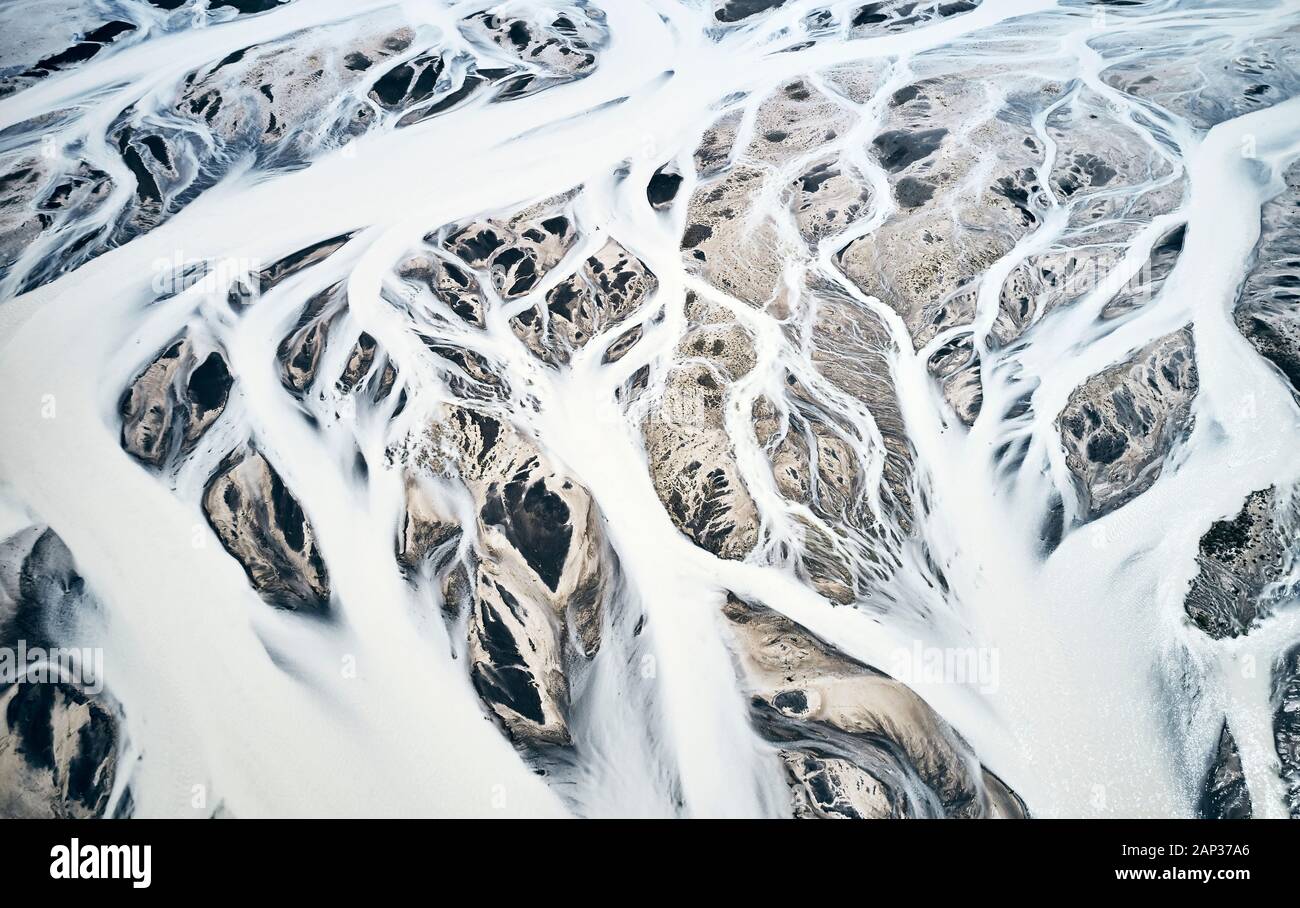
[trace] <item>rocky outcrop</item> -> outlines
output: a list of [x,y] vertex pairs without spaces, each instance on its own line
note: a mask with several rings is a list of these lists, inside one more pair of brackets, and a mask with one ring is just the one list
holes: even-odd
[[531,291],[565,255],[577,237],[571,215],[565,208],[572,194],[564,194],[537,203],[506,217],[448,225],[426,238],[426,242],[440,242],[443,249],[456,256],[473,270],[486,272],[493,287],[503,300],[513,300]]
[[448,320],[449,314],[476,328],[484,328],[487,301],[475,274],[430,250],[422,250],[407,257],[396,269],[397,276],[404,282],[403,295],[408,306],[422,301],[431,321]]
[[751,336],[719,306],[708,304],[691,295],[685,305],[691,326],[678,344],[659,393],[653,398],[641,427],[655,491],[676,526],[698,546],[724,558],[742,559],[757,542],[758,518],[754,503],[740,476],[732,442],[727,432],[723,407],[729,385],[753,369],[754,355]]
[[927,369],[940,385],[946,402],[960,421],[967,426],[973,425],[983,407],[983,391],[980,374],[980,358],[975,349],[973,334],[963,334],[939,347],[927,361]]
[[[85,124],[102,139],[103,151],[89,151],[82,137],[63,144],[64,126],[78,136],[77,108],[52,111],[9,129],[0,172],[7,199],[0,209],[0,281],[13,268],[16,286],[28,290],[163,223],[222,179],[237,160],[263,172],[299,168],[375,129],[408,127],[451,111],[478,97],[506,103],[594,73],[608,36],[603,10],[582,0],[533,11],[506,4],[468,12],[449,35],[417,26],[395,9],[314,26],[233,50],[196,64],[182,79],[112,112],[108,129]],[[21,3],[9,18],[0,13],[0,30],[20,35],[20,60],[33,53],[28,67],[0,66],[0,96],[156,33],[207,25],[205,4],[127,4],[116,12],[124,16],[135,6],[144,6],[134,21],[103,21],[80,10]],[[225,5],[218,21],[242,11],[264,12],[275,0]]]
[[95,58],[141,40],[147,32],[130,19],[132,13],[140,14],[129,7],[114,11],[123,18],[108,18],[100,8],[68,6],[54,11],[42,10],[34,4],[14,3],[0,13],[0,24],[9,38],[3,74],[0,78],[0,98],[15,94],[52,75],[76,70]]
[[254,589],[273,607],[315,613],[326,613],[330,597],[329,578],[313,528],[294,494],[289,490],[271,463],[254,446],[246,445],[228,455],[205,486],[202,504],[205,516],[225,549],[242,565]]
[[1251,798],[1242,769],[1240,757],[1235,740],[1225,721],[1203,783],[1201,795],[1197,807],[1197,816],[1203,819],[1249,819],[1253,815]]
[[313,295],[302,309],[295,325],[279,344],[276,353],[280,366],[281,384],[296,397],[301,398],[316,380],[318,368],[328,342],[332,325],[347,309],[345,288],[340,284],[335,284]]
[[234,382],[222,352],[213,345],[194,338],[188,332],[165,347],[133,381],[122,397],[119,408],[122,420],[121,441],[123,449],[146,465],[156,468],[168,466],[192,450],[204,433],[224,412]]
[[[159,112],[126,110],[112,126],[108,137],[135,178],[135,197],[117,231],[124,239],[153,228],[218,179],[233,158],[250,153],[264,162],[283,166],[303,163],[319,150],[322,132],[331,136],[327,144],[338,146],[373,126],[373,113],[369,104],[332,105],[330,100],[357,88],[369,78],[368,67],[405,52],[414,41],[414,30],[381,16],[362,31],[349,23],[247,47],[205,64],[188,74],[174,97]],[[166,128],[178,122],[186,124],[186,129]]]
[[1191,407],[1199,385],[1192,332],[1188,327],[1156,340],[1132,355],[1127,361],[1097,373],[1073,391],[1056,421],[1066,455],[1066,464],[1074,478],[1080,502],[1080,520],[1087,521],[1110,513],[1144,492],[1156,481],[1173,446],[1191,430]]
[[1300,647],[1296,647],[1283,655],[1274,668],[1272,702],[1274,712],[1273,723],[1273,743],[1279,760],[1281,777],[1285,787],[1286,805],[1292,819],[1300,819]]
[[749,693],[751,718],[759,733],[778,747],[796,816],[855,818],[921,817],[1025,817],[1028,811],[1014,792],[980,763],[966,742],[916,694],[895,679],[848,657],[774,610],[729,595],[724,607],[744,689]]
[[[1060,85],[1023,79],[1003,109],[993,110],[986,105],[981,84],[974,71],[960,74],[943,73],[921,80],[897,92],[890,101],[884,127],[872,141],[872,153],[887,175],[898,212],[877,230],[848,244],[837,257],[844,274],[866,293],[876,296],[900,314],[916,349],[921,349],[946,329],[970,324],[974,320],[977,278],[1039,223],[1046,198],[1034,170],[1044,154],[1034,141],[1030,120],[1035,110],[1050,105],[1060,93]],[[977,143],[981,153],[972,155],[972,143]]]
[[1300,71],[1293,50],[1300,28],[1291,23],[1265,35],[1250,35],[1234,40],[1225,35],[1206,40],[1171,25],[1144,30],[1142,53],[1134,55],[1132,43],[1122,37],[1102,32],[1091,44],[1102,57],[1116,61],[1100,73],[1105,83],[1146,103],[1155,104],[1183,118],[1196,130],[1206,130],[1220,122],[1272,106],[1291,96],[1300,82]]
[[550,86],[572,81],[590,74],[596,68],[599,51],[609,42],[604,11],[584,0],[574,2],[532,11],[506,3],[465,16],[460,25],[461,31],[473,42],[494,48],[497,52],[521,65],[521,71],[503,82],[496,95],[497,100],[507,100],[526,96]]
[[[839,288],[819,283],[808,289],[815,299],[816,313],[810,358],[818,373],[838,392],[866,412],[877,435],[867,436],[844,416],[836,416],[837,407],[826,407],[824,391],[815,392],[793,376],[785,380],[786,397],[813,429],[814,436],[834,437],[833,447],[844,445],[858,453],[856,458],[840,457],[818,462],[819,470],[837,463],[849,485],[835,479],[823,488],[843,488],[841,494],[816,496],[812,503],[826,521],[839,525],[856,550],[854,569],[860,585],[881,585],[897,566],[902,540],[911,534],[915,519],[913,476],[915,455],[905,425],[891,366],[898,347],[880,317]],[[863,466],[879,458],[879,473]],[[864,477],[878,475],[878,487],[873,488]]]
[[[267,292],[292,277],[326,260],[345,246],[354,234],[344,234],[320,240],[278,258],[258,271],[255,288],[244,288],[244,292],[252,297]],[[235,302],[246,305],[248,301],[237,297]]]
[[[29,249],[39,250],[42,239],[48,239],[55,227],[63,227],[72,245],[88,245],[102,238],[107,233],[105,226],[93,224],[93,215],[109,198],[115,184],[108,172],[81,159],[69,162],[40,153],[44,149],[30,148],[28,153],[6,161],[0,175],[0,261],[0,279],[16,268]],[[52,269],[36,267],[37,274],[43,277],[51,276]]]
[[119,755],[124,734],[120,709],[104,688],[102,658],[96,659],[78,631],[82,621],[98,607],[62,538],[46,527],[31,526],[0,542],[0,681],[0,818],[85,818],[105,816],[119,771]]
[[1293,394],[1300,398],[1300,304],[1300,162],[1295,162],[1284,174],[1285,187],[1281,193],[1263,206],[1261,233],[1254,252],[1255,263],[1242,286],[1234,314],[1237,327],[1258,352],[1276,367],[1289,384]]
[[[510,327],[534,355],[555,366],[564,365],[594,337],[619,326],[652,297],[657,287],[657,280],[644,263],[613,239],[584,261],[578,270],[547,292],[543,301],[513,317]],[[620,344],[616,357],[624,356],[639,337],[639,333]],[[621,335],[617,343],[630,335]]]
[[[758,106],[750,140],[737,148],[739,122],[732,113],[724,114],[705,134],[694,156],[701,180],[691,198],[680,248],[687,268],[730,296],[755,306],[763,306],[780,296],[783,261],[793,250],[764,204],[767,178],[774,168],[784,166],[847,129],[855,116],[802,78],[784,83]],[[811,239],[845,220],[847,210],[830,215],[836,198],[854,196],[853,211],[860,211],[865,204],[864,189],[844,167],[827,162],[820,172],[816,166],[799,177],[789,189],[789,203],[797,213],[806,237]]]
[[[1071,306],[1093,292],[1109,297],[1100,313],[1104,319],[1118,318],[1152,301],[1179,258],[1184,235],[1182,226],[1171,228],[1156,238],[1146,263],[1134,276],[1122,278],[1118,271],[1136,237],[1158,217],[1172,214],[1183,200],[1187,182],[1169,152],[1154,144],[1104,97],[1088,88],[1077,88],[1045,117],[1044,132],[1056,148],[1047,188],[1068,219],[1066,229],[1046,249],[1029,254],[1013,268],[1001,287],[992,335],[997,344],[1010,345],[1056,309]],[[1045,141],[1041,135],[1026,137],[1025,143],[1037,152]]]
[[800,234],[810,245],[842,231],[869,212],[872,199],[866,180],[851,162],[829,155],[813,163],[789,186],[790,204]]
[[882,34],[904,32],[948,18],[962,15],[979,7],[983,0],[934,0],[918,2],[914,0],[876,0],[854,8],[849,23],[851,38],[872,37]]
[[1278,595],[1269,586],[1282,579],[1288,558],[1288,530],[1294,530],[1295,513],[1274,487],[1250,493],[1237,516],[1215,522],[1201,538],[1197,559],[1199,570],[1186,596],[1185,605],[1188,616],[1205,634],[1217,639],[1245,634],[1260,620],[1267,616]]
[[451,514],[417,485],[408,484],[406,513],[398,543],[399,560],[408,567],[429,556],[449,558],[461,530],[472,536],[468,557],[439,568],[444,604],[455,614],[462,604],[467,610],[464,623],[470,679],[485,705],[515,742],[531,749],[569,745],[570,674],[594,657],[600,646],[605,604],[617,576],[617,560],[605,540],[597,509],[589,493],[525,436],[494,418],[465,408],[452,407],[420,437],[413,438],[391,455],[422,477],[453,477],[470,496],[476,517],[473,526],[457,528]]
[[0,687],[0,714],[5,717],[0,729],[0,818],[91,818],[105,815],[118,765],[119,722],[104,700],[91,697],[75,685],[50,683],[23,683]]
[[408,474],[405,484],[405,510],[397,538],[396,555],[399,563],[407,572],[417,572],[430,563],[433,574],[439,573],[450,561],[463,534],[462,528],[456,523],[454,517],[442,508],[416,475]]

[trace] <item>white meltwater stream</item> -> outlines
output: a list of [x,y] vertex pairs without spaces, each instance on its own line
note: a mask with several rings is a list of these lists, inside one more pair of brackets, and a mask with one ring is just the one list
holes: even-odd
[[[340,148],[323,141],[306,166],[268,168],[239,155],[175,213],[46,282],[21,278],[67,239],[42,234],[0,281],[0,489],[5,525],[46,524],[64,540],[100,609],[86,619],[104,650],[106,683],[124,718],[115,806],[128,792],[135,816],[560,816],[788,816],[789,790],[773,747],[755,731],[719,607],[728,592],[779,611],[850,656],[887,672],[914,645],[996,653],[996,677],[977,684],[916,677],[910,685],[1037,816],[1192,816],[1224,718],[1234,732],[1256,817],[1288,813],[1273,737],[1272,664],[1300,640],[1300,617],[1284,603],[1249,635],[1213,641],[1188,621],[1183,604],[1201,537],[1259,488],[1293,489],[1300,475],[1300,413],[1285,381],[1237,330],[1231,311],[1260,236],[1260,213],[1300,150],[1300,98],[1222,116],[1209,128],[1118,90],[1106,74],[1124,43],[1199,42],[1222,58],[1300,26],[1296,3],[1219,5],[1210,13],[1168,1],[1109,11],[1047,0],[995,0],[879,30],[852,24],[863,4],[792,1],[728,24],[707,3],[682,0],[596,0],[605,37],[585,75],[493,104],[480,96],[412,126],[384,120]],[[408,583],[393,555],[404,509],[404,478],[390,451],[458,398],[404,311],[392,304],[393,269],[435,229],[507,215],[575,188],[576,244],[542,290],[614,237],[656,276],[654,295],[631,319],[644,333],[627,357],[608,364],[594,340],[558,369],[529,354],[510,324],[524,306],[495,299],[478,331],[436,326],[500,367],[508,392],[489,407],[589,492],[617,565],[621,618],[604,644],[572,722],[581,765],[541,776],[491,718],[467,673],[462,628],[442,619],[437,585]],[[738,148],[749,142],[760,102],[800,76],[824,88],[847,67],[867,73],[865,94],[830,93],[856,125],[795,160],[760,168],[769,185],[747,217],[789,223],[786,188],[817,155],[833,151],[858,166],[872,198],[857,220],[786,263],[781,278],[792,291],[806,275],[832,282],[888,330],[890,375],[913,458],[912,558],[922,551],[947,584],[893,610],[868,599],[834,604],[764,545],[742,558],[720,558],[684,534],[657,493],[641,419],[625,390],[648,365],[652,398],[689,325],[688,293],[720,308],[754,340],[755,370],[731,386],[726,419],[736,463],[769,532],[779,537],[794,525],[752,431],[751,404],[795,375],[862,438],[860,456],[879,482],[881,433],[870,407],[821,380],[803,329],[704,280],[681,251],[692,193],[710,188],[692,156],[720,112],[740,110]],[[973,323],[984,374],[984,410],[969,428],[954,419],[926,362],[948,334],[915,352],[906,319],[837,269],[838,251],[905,213],[891,196],[891,175],[870,148],[906,85],[970,58],[977,61],[991,104],[1015,99],[1000,78],[1048,81],[1073,98],[1099,98],[1164,160],[1183,196],[1155,218],[1133,215],[1124,266],[1136,272],[1163,231],[1185,223],[1186,245],[1159,292],[1136,313],[1104,323],[1099,295],[1049,311],[1015,344],[988,343],[1003,278],[1067,232],[1064,199],[985,268]],[[22,131],[47,111],[72,112],[39,128],[111,175],[112,197],[84,215],[84,225],[112,224],[137,177],[107,136],[124,108],[163,106],[201,62],[289,36],[304,51],[397,24],[416,36],[403,58],[440,46],[487,71],[506,50],[468,42],[458,29],[487,3],[294,1],[262,14],[152,35],[0,99],[0,128]],[[1189,430],[1150,489],[1043,550],[1042,528],[1054,498],[1070,488],[1056,418],[1086,380],[1190,323],[1199,379]],[[202,508],[203,487],[226,453],[251,437],[301,504],[331,577],[330,621],[268,607],[212,530]],[[188,327],[216,340],[234,378],[229,403],[189,462],[169,475],[148,470],[122,449],[121,394],[156,354]],[[327,388],[363,330],[393,362],[399,378],[385,405],[335,417],[337,398],[297,401],[283,390],[277,350],[310,296],[340,282],[349,302],[320,361]],[[157,300],[157,262],[199,259],[255,270],[328,238],[353,234],[342,248],[235,312],[212,280]],[[957,125],[970,110],[938,110],[977,180],[985,148]],[[666,213],[649,206],[645,187],[666,162],[684,178]],[[1008,476],[999,449],[1017,431],[1028,441],[1023,466]],[[1024,128],[1051,154],[1060,139],[1046,113]],[[896,601],[926,586],[915,563],[904,560]],[[999,417],[1028,389],[1031,415],[1012,428]],[[544,3],[506,3],[498,14],[559,13]]]

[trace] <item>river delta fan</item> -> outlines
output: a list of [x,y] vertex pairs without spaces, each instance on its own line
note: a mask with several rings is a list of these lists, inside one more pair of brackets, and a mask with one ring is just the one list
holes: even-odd
[[[1300,25],[1293,2],[1037,0],[579,0],[393,4],[387,0],[121,0],[60,5],[19,0],[0,7],[0,327],[0,666],[23,665],[0,676],[0,817],[478,816],[887,818],[1300,817],[1300,631],[1297,627],[1300,412]],[[59,655],[59,671],[27,671],[31,652]]]

